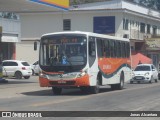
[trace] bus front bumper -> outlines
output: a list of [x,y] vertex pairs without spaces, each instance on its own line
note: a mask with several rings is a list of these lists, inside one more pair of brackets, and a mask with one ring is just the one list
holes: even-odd
[[85,86],[89,86],[90,85],[89,80],[89,75],[85,75],[85,76],[74,79],[72,79],[68,80],[70,79],[65,80],[67,79],[53,80],[41,77],[39,77],[39,82],[41,87],[51,87],[55,86],[60,87],[76,87]]

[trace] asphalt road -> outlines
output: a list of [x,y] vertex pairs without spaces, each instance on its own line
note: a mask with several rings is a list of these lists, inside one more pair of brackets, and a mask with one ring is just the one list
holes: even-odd
[[[127,83],[125,84],[125,88],[122,90],[112,91],[109,86],[101,87],[101,90],[99,94],[84,94],[78,89],[64,89],[62,93],[62,95],[53,95],[51,89],[52,88],[45,88],[39,87],[38,78],[37,76],[32,76],[29,80],[21,79],[23,80],[9,79],[8,78],[9,83],[0,84],[0,111],[160,111],[160,80],[158,83],[146,84],[131,84]],[[128,118],[122,118],[124,119],[122,120],[126,119]],[[86,118],[87,120],[90,118]],[[116,119],[118,118],[113,118]]]

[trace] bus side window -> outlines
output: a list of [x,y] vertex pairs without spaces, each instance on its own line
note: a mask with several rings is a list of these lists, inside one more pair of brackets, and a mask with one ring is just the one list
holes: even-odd
[[127,52],[127,58],[131,57],[130,56],[130,45],[128,41],[126,44],[127,48],[126,46],[127,50],[126,49]]
[[118,41],[118,58],[121,58],[122,56],[122,54],[121,43],[122,42]]
[[111,53],[111,57],[114,57],[112,58],[116,57],[115,46],[115,41],[113,40],[110,41]]
[[104,55],[104,48],[103,39],[98,38],[97,41],[97,51],[98,57],[103,57]]
[[126,58],[126,51],[125,42],[122,42],[122,58]]
[[118,54],[118,41],[115,41],[115,56],[117,59],[119,55]]
[[110,53],[110,40],[106,39],[108,40],[105,40],[105,46],[106,52],[105,50],[106,54],[106,57],[110,57],[111,53],[110,55],[111,51]]

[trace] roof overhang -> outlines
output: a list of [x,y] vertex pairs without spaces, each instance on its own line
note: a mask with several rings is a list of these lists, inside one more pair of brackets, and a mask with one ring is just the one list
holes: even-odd
[[[15,13],[19,12],[17,13],[22,12],[40,12],[55,11],[60,11],[64,10],[59,7],[55,7],[57,6],[55,5],[56,6],[47,4],[42,4],[39,2],[34,2],[31,0],[0,0],[0,12],[17,12]],[[38,1],[45,1],[43,0],[35,0]],[[46,1],[50,1],[52,0],[48,0]],[[53,0],[55,1],[57,0]]]

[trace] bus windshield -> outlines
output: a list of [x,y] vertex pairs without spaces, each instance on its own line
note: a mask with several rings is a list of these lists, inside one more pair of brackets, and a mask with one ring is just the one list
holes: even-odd
[[66,72],[77,71],[81,70],[86,64],[87,58],[87,40],[85,36],[71,35],[51,35],[53,36],[44,37],[41,39],[40,54],[40,65],[43,71],[54,72],[62,71]]

